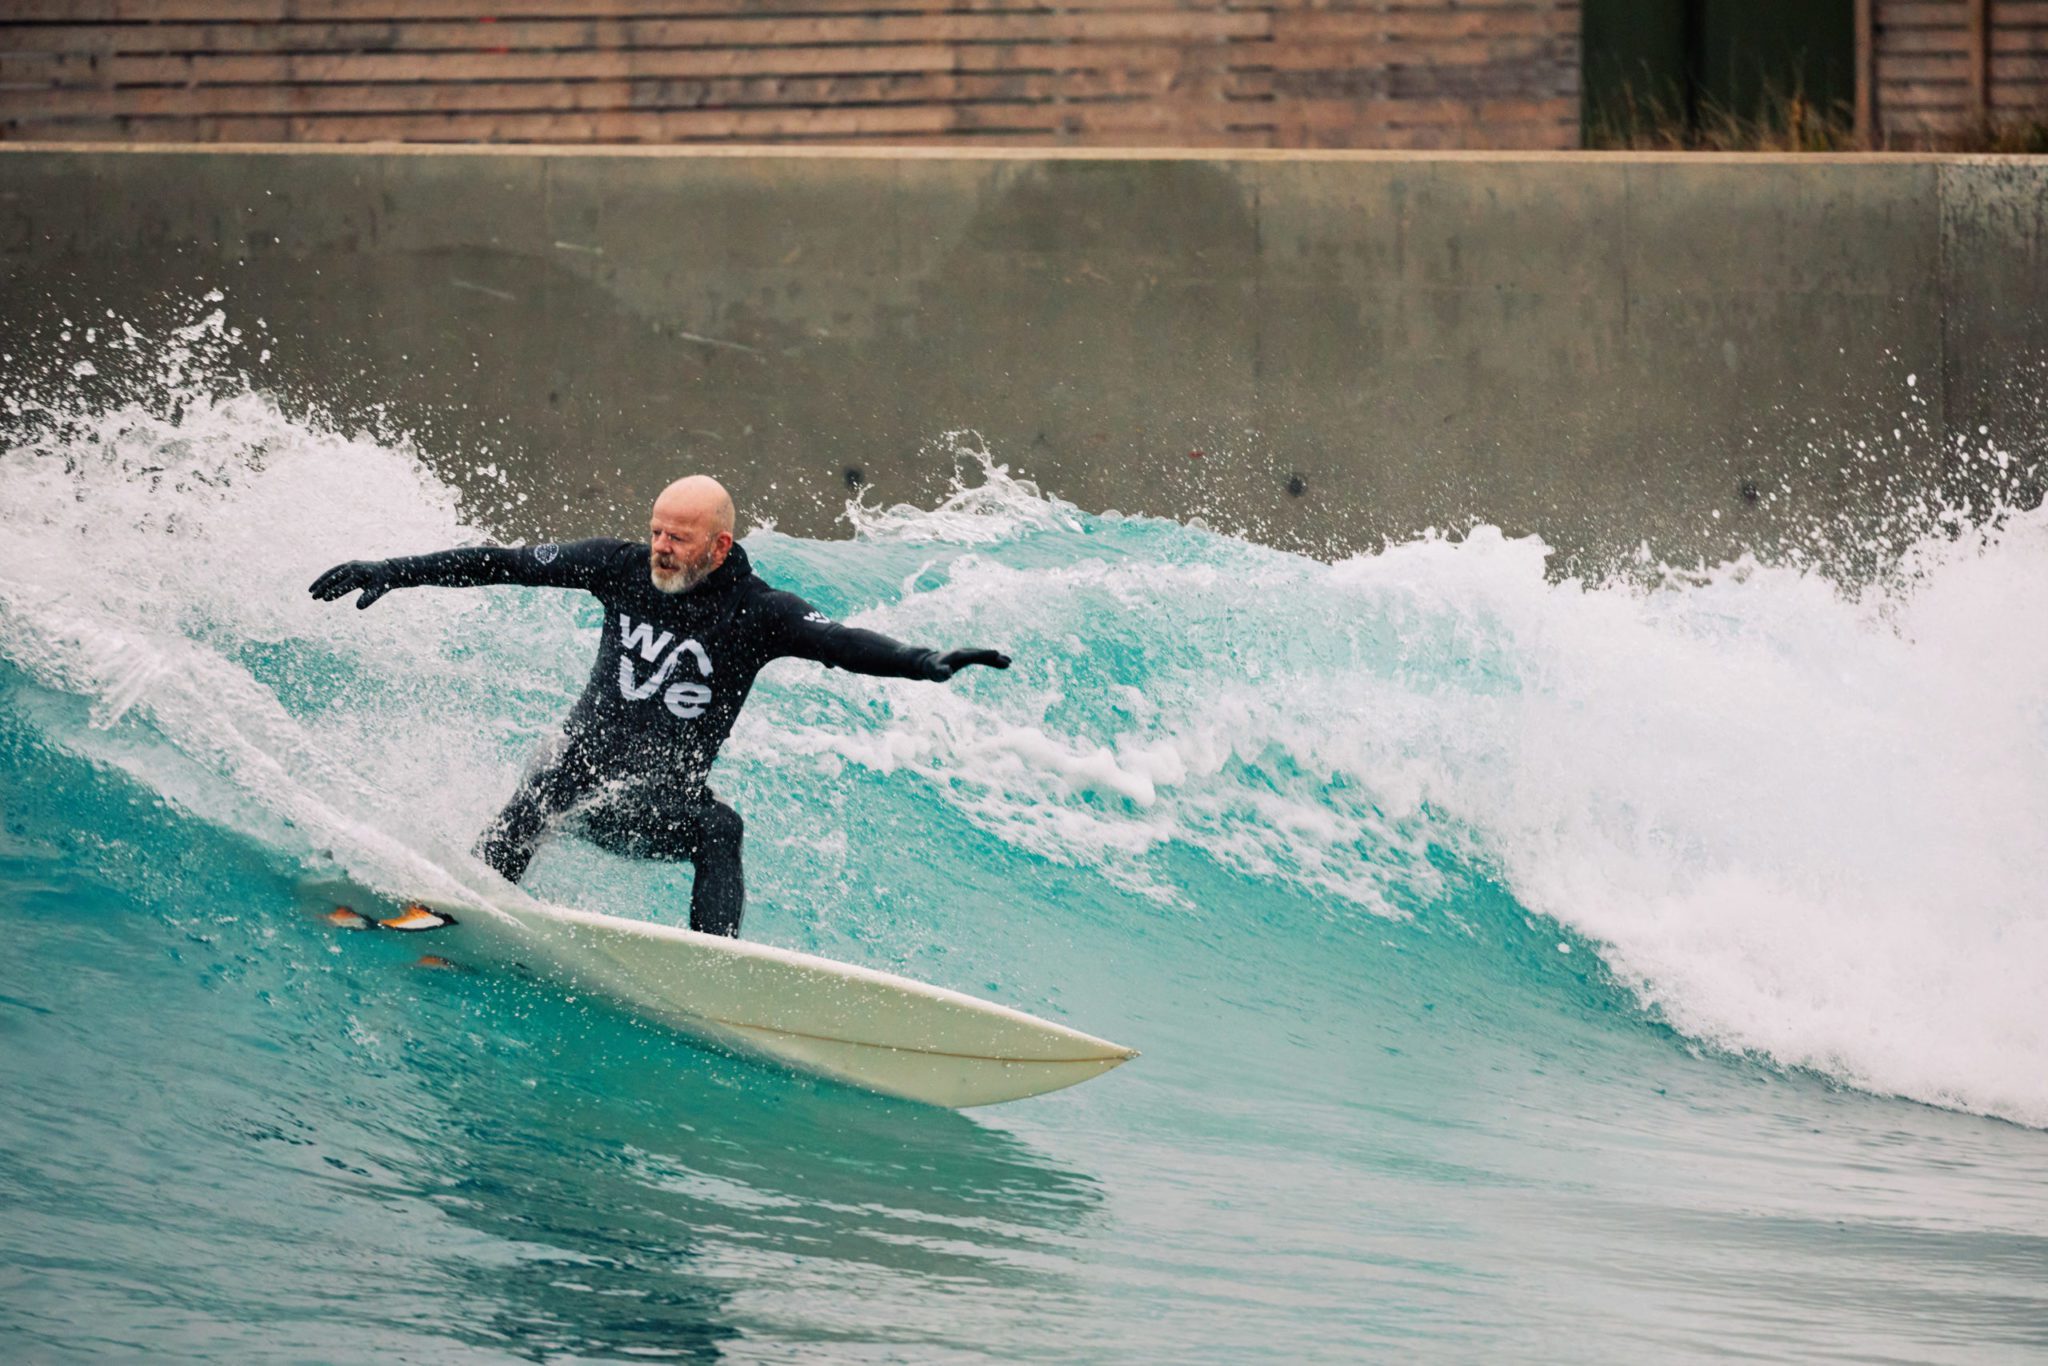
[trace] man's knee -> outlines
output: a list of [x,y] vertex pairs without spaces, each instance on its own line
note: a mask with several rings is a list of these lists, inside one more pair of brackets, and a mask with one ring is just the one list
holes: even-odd
[[559,740],[544,749],[528,769],[513,796],[479,838],[472,852],[506,879],[516,883],[522,878],[540,843],[557,822],[560,814],[580,798],[584,785],[576,774],[558,762],[562,746]]
[[744,834],[744,821],[736,810],[721,802],[711,802],[698,819],[701,830],[700,846],[705,853],[725,853],[738,854],[742,846]]
[[472,853],[508,881],[516,883],[521,880],[535,853],[541,831],[537,829],[523,837],[514,834],[502,820],[486,829],[473,848]]
[[745,824],[735,810],[714,800],[692,813],[695,840],[692,855],[695,869],[690,918],[692,930],[713,934],[737,937],[745,901],[743,862],[740,854]]

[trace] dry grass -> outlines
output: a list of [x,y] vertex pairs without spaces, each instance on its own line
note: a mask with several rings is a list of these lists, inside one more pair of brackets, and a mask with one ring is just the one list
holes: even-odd
[[1641,95],[1632,87],[1623,87],[1620,112],[1587,120],[1584,145],[1594,149],[1742,152],[1833,152],[1919,150],[2004,154],[2048,154],[2048,112],[1991,120],[1964,132],[1916,138],[1893,135],[1878,141],[1857,135],[1852,109],[1844,102],[1816,103],[1797,90],[1785,95],[1768,95],[1757,113],[1748,116],[1710,102],[1702,103],[1691,119],[1676,96]]

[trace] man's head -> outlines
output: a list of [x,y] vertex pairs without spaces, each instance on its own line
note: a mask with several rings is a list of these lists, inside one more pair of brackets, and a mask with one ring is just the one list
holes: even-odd
[[676,481],[663,490],[654,503],[650,524],[651,543],[650,574],[654,585],[663,593],[680,593],[690,589],[723,564],[734,542],[735,507],[727,491],[714,479],[697,474]]

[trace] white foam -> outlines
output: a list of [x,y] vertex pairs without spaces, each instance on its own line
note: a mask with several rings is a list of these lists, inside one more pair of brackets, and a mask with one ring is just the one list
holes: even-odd
[[[136,404],[94,414],[60,413],[55,425],[0,452],[0,651],[47,686],[91,700],[90,725],[52,738],[131,774],[200,815],[259,835],[312,861],[330,854],[347,872],[422,896],[454,891],[447,877],[501,779],[493,736],[447,724],[442,700],[493,685],[464,655],[478,605],[471,595],[408,594],[398,612],[314,603],[304,590],[316,573],[339,560],[431,548],[477,539],[458,517],[454,494],[427,473],[412,450],[296,424],[255,394],[216,399],[188,386],[173,405]],[[252,677],[249,654],[282,645],[294,652],[287,668],[345,679],[342,706],[309,714],[286,707],[271,683]],[[162,367],[183,379],[189,355]],[[537,679],[514,675],[508,685],[534,687]]]
[[1084,520],[1076,507],[1043,495],[1033,482],[1010,477],[1007,466],[998,465],[978,432],[958,431],[946,433],[935,445],[951,459],[957,469],[979,471],[979,481],[955,479],[948,494],[935,507],[927,509],[908,504],[877,506],[867,503],[868,488],[846,506],[845,517],[857,535],[870,540],[961,545],[1000,543],[1033,530],[1081,530]]
[[[783,762],[911,774],[996,837],[1170,901],[1184,896],[1162,852],[1187,845],[1248,876],[1275,879],[1368,914],[1395,915],[1442,890],[1428,850],[1448,842],[1495,871],[1525,904],[1584,934],[1642,998],[1691,1036],[1906,1096],[2048,1126],[2048,912],[2048,615],[2048,519],[2020,516],[1995,540],[1928,541],[1892,592],[1847,598],[1816,576],[1740,564],[1652,590],[1546,581],[1544,547],[1481,530],[1460,543],[1432,537],[1330,566],[1163,523],[1088,520],[991,467],[936,508],[853,512],[863,545],[804,549],[809,564],[856,568],[913,544],[923,564],[899,600],[853,619],[923,643],[999,645],[1018,657],[1007,676],[973,670],[946,688],[784,667],[765,679],[723,762],[744,772]],[[589,638],[564,595],[394,594],[369,612],[309,600],[304,585],[331,562],[456,544],[482,535],[410,449],[289,421],[264,399],[186,394],[176,418],[149,404],[78,416],[0,455],[0,651],[50,687],[90,699],[98,728],[62,737],[194,809],[310,858],[321,847],[379,885],[431,894],[504,795],[524,749],[559,716],[588,664]],[[324,690],[336,704],[315,712],[285,696]],[[1002,555],[1021,536],[1035,546],[1013,566]]]
[[[1168,898],[1148,854],[1184,841],[1249,874],[1283,878],[1382,914],[1431,890],[1425,846],[1452,839],[1495,870],[1525,904],[1585,934],[1643,999],[1689,1035],[1890,1093],[2048,1126],[2048,910],[2048,616],[2048,518],[2033,512],[1987,540],[1929,540],[1888,590],[1845,596],[1820,576],[1744,563],[1648,589],[1547,582],[1544,547],[1482,528],[1460,543],[1434,537],[1326,567],[1214,538],[1199,563],[1077,561],[1056,569],[1012,569],[980,555],[957,558],[937,586],[859,620],[916,640],[1003,645],[1020,663],[1003,686],[927,693],[912,685],[834,679],[832,686],[887,699],[890,723],[871,734],[751,717],[740,740],[759,755],[825,749],[879,769],[921,771],[983,827],[1055,860],[1095,864]],[[1136,694],[1116,680],[1121,645],[1144,681]],[[1030,496],[995,480],[985,504]]]

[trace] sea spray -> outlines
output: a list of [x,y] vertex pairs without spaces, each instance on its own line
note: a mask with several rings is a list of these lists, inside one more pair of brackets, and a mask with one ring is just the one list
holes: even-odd
[[[929,643],[994,642],[1019,659],[1004,678],[946,690],[779,666],[766,677],[722,765],[744,790],[790,765],[818,774],[845,764],[911,781],[995,839],[1186,911],[1192,900],[1173,872],[1184,853],[1296,891],[1323,914],[1399,917],[1455,907],[1460,866],[1497,878],[1529,909],[1588,941],[1653,1016],[1700,1042],[1937,1104],[2048,1125],[2048,1024],[2033,991],[2048,969],[2048,919],[2037,910],[2048,848],[2048,629],[2033,609],[2048,581],[2048,521],[2012,512],[1992,534],[1929,537],[1882,587],[1850,591],[1813,572],[1744,562],[1650,586],[1554,580],[1543,544],[1481,528],[1324,564],[1167,522],[1087,515],[983,463],[936,509],[853,507],[854,542],[803,542],[762,530],[748,542],[768,574],[869,626]],[[179,793],[198,812],[395,891],[483,878],[462,852],[568,701],[589,649],[589,610],[567,595],[522,591],[403,594],[366,613],[311,603],[303,586],[328,563],[488,538],[417,450],[291,418],[257,393],[196,391],[176,359],[162,368],[180,400],[75,412],[53,408],[0,458],[0,652],[41,686],[90,701],[89,725],[55,739]]]
[[[1934,524],[1874,588],[1753,563],[1572,583],[1541,543],[1478,529],[1325,565],[1173,522],[1090,514],[1031,488],[967,446],[960,489],[931,509],[856,503],[850,542],[748,534],[762,572],[833,614],[927,643],[1000,645],[1018,664],[941,686],[861,679],[792,660],[768,668],[712,781],[748,818],[749,936],[911,974],[1131,1041],[1145,1056],[1087,1088],[967,1116],[900,1105],[695,1050],[586,994],[463,963],[460,941],[330,930],[333,888],[377,900],[454,883],[508,897],[466,853],[587,673],[596,612],[574,594],[506,589],[396,592],[365,613],[305,596],[331,562],[495,538],[522,503],[485,454],[345,430],[253,391],[207,350],[229,341],[224,319],[165,347],[102,330],[93,368],[38,397],[11,392],[0,461],[0,1094],[0,1356],[278,1358],[1216,1361],[1682,1355],[1962,1359],[2039,1352],[2048,1311],[2048,1165],[2039,1131],[1891,1099],[1894,1094],[2042,1123],[2040,849],[2043,529],[2034,513]],[[675,922],[687,904],[688,870],[616,859],[566,838],[545,847],[526,885],[534,896]],[[552,537],[637,531],[561,521]]]
[[[1144,847],[1191,843],[1243,870],[1383,914],[1431,893],[1429,849],[1447,844],[1496,872],[1527,906],[1588,937],[1654,1013],[1696,1039],[1929,1102],[2048,1124],[2048,1021],[2034,990],[2048,968],[2048,922],[2035,897],[2048,863],[2048,626],[2031,607],[2048,587],[2048,516],[2009,510],[1994,531],[1928,537],[1881,585],[1850,592],[1812,572],[1743,562],[1650,587],[1547,580],[1543,545],[1480,528],[1458,542],[1433,537],[1325,566],[1205,537],[1199,559],[1089,555],[1078,532],[1074,564],[1023,570],[964,556],[943,590],[910,597],[875,618],[893,629],[943,633],[1008,617],[1030,625],[1015,647],[1034,686],[999,710],[956,698],[905,713],[884,733],[819,741],[870,764],[918,766],[991,828],[1046,852],[1107,864]],[[1083,773],[1015,758],[1018,730],[1090,739],[1098,763]],[[984,514],[1036,532],[1038,517],[981,493]]]

